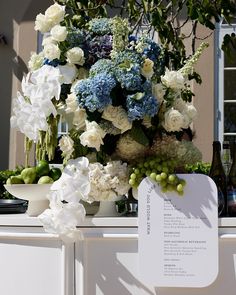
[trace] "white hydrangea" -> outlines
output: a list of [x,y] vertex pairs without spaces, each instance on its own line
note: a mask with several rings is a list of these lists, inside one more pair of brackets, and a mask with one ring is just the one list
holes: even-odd
[[141,69],[141,74],[147,79],[151,79],[152,75],[153,77],[154,72],[153,68],[154,64],[154,62],[148,58],[147,57],[144,61],[144,62]]
[[108,105],[104,110],[102,116],[102,118],[106,120],[111,121],[113,125],[117,128],[121,130],[121,133],[123,133],[132,128],[132,124],[128,119],[127,113],[122,107],[122,106],[115,107],[111,105]]
[[68,63],[77,64],[81,66],[83,65],[85,61],[84,54],[83,50],[79,47],[75,47],[70,49],[66,52],[67,61]]
[[61,76],[61,83],[64,84],[72,84],[75,79],[77,76],[78,71],[76,67],[72,64],[68,64],[68,63],[64,65],[59,65],[58,68],[60,72]]
[[65,26],[57,25],[53,27],[50,32],[51,35],[54,40],[60,42],[65,41],[66,38],[68,33],[67,30],[67,28]]
[[164,85],[169,88],[171,88],[175,90],[179,90],[184,88],[185,84],[185,79],[183,75],[178,71],[170,71],[167,67],[164,76],[161,76],[161,80]]
[[[73,160],[69,160],[63,171],[62,176],[55,182],[53,184],[51,188],[52,192],[49,197],[50,203],[50,209],[45,210],[39,217],[46,231],[54,234],[58,234],[64,242],[74,242],[79,238],[81,238],[81,234],[76,227],[79,224],[84,220],[86,212],[82,204],[78,203],[82,198],[87,200],[90,190],[90,186],[88,174],[89,170],[88,169],[89,162],[87,158],[83,157]],[[66,200],[66,203],[61,202]]]
[[94,121],[90,122],[86,120],[86,129],[80,136],[80,141],[82,145],[94,148],[98,151],[100,151],[100,147],[103,143],[103,138],[105,137],[105,133],[98,124]]
[[174,100],[173,104],[173,108],[177,110],[182,113],[182,112],[186,112],[187,110],[187,105],[185,101],[181,98],[178,98]]
[[28,67],[30,71],[34,71],[40,69],[43,64],[43,54],[41,51],[38,55],[36,52],[31,52],[30,60],[28,62]]
[[42,45],[43,47],[47,45],[54,44],[55,45],[58,43],[51,37],[53,36],[49,36],[48,35],[44,36],[42,43]]
[[44,57],[50,60],[59,59],[60,57],[61,52],[58,46],[58,45],[51,43],[53,44],[49,44],[45,45],[43,51]]
[[67,135],[63,135],[59,141],[59,145],[61,152],[62,150],[63,156],[66,160],[70,159],[74,151],[74,142],[71,137]]
[[65,6],[62,6],[56,3],[52,5],[45,11],[45,16],[47,21],[51,22],[52,25],[56,25],[63,21],[65,14]]
[[187,104],[187,109],[186,111],[190,119],[193,120],[197,117],[197,111],[195,107],[191,104]]
[[179,111],[172,108],[171,107],[164,115],[164,121],[162,122],[162,126],[164,127],[167,132],[171,132],[180,131],[182,127],[183,129],[184,123],[184,116]]

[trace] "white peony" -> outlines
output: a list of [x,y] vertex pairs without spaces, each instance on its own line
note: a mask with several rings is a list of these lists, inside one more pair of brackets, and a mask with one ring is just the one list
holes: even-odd
[[40,13],[36,17],[35,25],[34,29],[37,31],[40,31],[41,33],[45,33],[49,31],[51,29],[52,25],[51,21],[47,18],[46,17],[46,16]]
[[38,55],[36,52],[31,52],[31,57],[28,63],[28,66],[31,72],[32,71],[39,69],[41,67],[42,67],[44,59],[43,54],[41,51]]
[[62,150],[63,156],[67,159],[69,159],[72,155],[74,151],[74,142],[71,137],[67,135],[63,135],[59,141],[59,145],[61,152]]
[[160,102],[162,102],[164,100],[164,96],[166,92],[165,88],[164,87],[161,83],[153,83],[152,86],[152,93],[156,99]]
[[154,64],[154,62],[148,58],[146,58],[144,62],[141,70],[141,74],[146,78],[149,79],[151,79],[152,75],[153,77],[154,72],[153,68]]
[[164,76],[161,76],[161,80],[164,85],[169,88],[171,88],[175,90],[179,90],[183,88],[184,88],[185,80],[185,79],[182,74],[178,71],[171,71],[167,68],[166,67],[166,71]]
[[62,21],[63,21],[65,14],[65,6],[62,6],[56,3],[52,5],[45,11],[45,16],[47,21],[51,22],[53,25],[57,25],[58,24]]
[[69,49],[66,53],[67,61],[68,63],[77,64],[81,66],[83,65],[85,61],[84,54],[83,50],[79,47],[75,47],[71,49]]
[[177,110],[182,113],[183,112],[187,111],[187,105],[185,101],[181,98],[178,98],[174,100],[173,104],[173,108]]
[[111,121],[113,125],[117,128],[121,130],[121,133],[123,133],[132,128],[132,124],[133,123],[129,122],[128,117],[126,112],[121,106],[115,107],[111,105],[108,105],[104,110],[102,116],[102,118],[106,120]]
[[60,57],[61,52],[58,46],[59,45],[51,44],[47,44],[49,45],[45,45],[43,51],[44,57],[50,60],[59,59]]
[[65,41],[68,31],[67,33],[67,28],[65,26],[57,25],[53,27],[50,32],[53,39],[56,41],[60,42]]
[[100,147],[103,143],[103,138],[105,137],[105,133],[98,124],[94,121],[91,122],[87,121],[86,122],[86,131],[81,134],[80,137],[80,141],[82,145],[94,148],[98,151],[100,151]]
[[179,111],[172,108],[165,113],[164,118],[164,122],[162,122],[163,127],[164,127],[167,132],[171,132],[180,131],[183,126],[185,122],[184,121],[184,117]]

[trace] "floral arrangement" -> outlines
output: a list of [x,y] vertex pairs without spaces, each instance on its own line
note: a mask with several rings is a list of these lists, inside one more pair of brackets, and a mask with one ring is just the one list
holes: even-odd
[[[22,93],[18,93],[13,105],[12,125],[26,135],[26,152],[30,149],[32,142],[36,143],[36,156],[38,160],[45,158],[52,160],[57,146],[61,149],[65,167],[62,176],[54,186],[55,191],[51,198],[51,208],[44,213],[44,222],[50,230],[65,232],[55,227],[61,212],[67,212],[69,206],[75,214],[84,214],[77,202],[81,199],[89,201],[98,200],[114,200],[121,195],[126,195],[131,186],[137,187],[138,183],[131,177],[140,159],[154,159],[158,157],[164,161],[172,159],[175,167],[170,171],[174,173],[174,168],[201,161],[201,153],[190,140],[184,140],[183,136],[198,114],[191,101],[193,94],[190,88],[190,81],[194,65],[207,45],[203,43],[192,57],[185,62],[182,68],[173,70],[161,45],[157,43],[145,33],[138,36],[132,34],[127,20],[118,17],[89,19],[85,22],[78,22],[66,5],[62,6],[56,2],[43,13],[36,16],[35,29],[43,34],[42,52],[32,54],[29,63],[29,72],[22,82]],[[68,123],[69,133],[61,137],[58,143],[57,128],[60,120]],[[139,180],[155,171],[143,170]],[[75,222],[72,222],[68,231],[75,227]],[[66,204],[60,202],[66,200]]]

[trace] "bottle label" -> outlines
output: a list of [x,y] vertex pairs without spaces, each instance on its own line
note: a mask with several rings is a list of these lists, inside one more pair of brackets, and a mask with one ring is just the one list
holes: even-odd
[[232,189],[230,190],[229,190],[227,194],[228,202],[228,206],[236,206],[236,189]]

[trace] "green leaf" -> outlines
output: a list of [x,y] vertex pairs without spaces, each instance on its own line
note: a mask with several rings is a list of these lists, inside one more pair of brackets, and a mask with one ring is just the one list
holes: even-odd
[[149,140],[142,129],[140,123],[139,125],[137,124],[133,124],[133,126],[130,132],[131,137],[136,141],[141,144],[145,146],[148,146],[149,144]]

